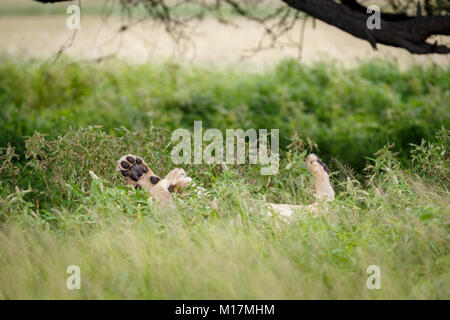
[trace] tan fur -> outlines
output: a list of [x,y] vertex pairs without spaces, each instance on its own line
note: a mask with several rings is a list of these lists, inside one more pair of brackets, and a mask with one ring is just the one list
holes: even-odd
[[[151,199],[156,199],[161,206],[173,206],[173,201],[171,192],[181,192],[184,187],[191,183],[192,179],[188,177],[183,169],[179,168],[174,169],[168,173],[164,179],[160,179],[149,167],[142,158],[129,154],[121,157],[118,161],[116,169],[127,182],[135,187],[142,187],[149,191],[151,195]],[[290,217],[294,212],[299,211],[312,214],[317,217],[320,210],[327,210],[326,203],[334,200],[335,194],[333,189],[329,180],[329,175],[326,171],[318,156],[314,154],[310,154],[306,159],[307,166],[313,175],[315,183],[315,196],[317,201],[310,205],[296,205],[267,203],[266,207],[270,208],[273,212],[285,217]],[[145,166],[147,172],[142,174],[135,182],[130,176],[124,176],[123,171],[130,173],[136,162],[136,158],[141,162],[139,165]],[[156,177],[160,180],[156,183],[151,183],[151,177]],[[132,168],[124,168],[123,161],[124,161]],[[126,159],[131,157],[135,163],[131,163]],[[320,201],[326,205],[319,206]]]
[[[173,206],[173,201],[171,191],[175,191],[179,192],[193,180],[189,177],[187,177],[183,169],[177,168],[169,172],[165,178],[161,179],[154,173],[142,158],[130,154],[122,156],[118,161],[116,169],[121,175],[127,183],[135,187],[141,187],[149,191],[151,195],[150,201],[153,199],[157,200],[158,204],[163,207],[169,206]],[[120,172],[125,171],[131,172],[131,169],[122,167],[123,161],[132,166],[126,157],[132,157],[136,164],[136,159],[141,159],[142,161],[141,165],[145,166],[147,168],[147,172],[138,177],[138,181],[134,181],[130,176],[125,176]],[[154,185],[151,181],[151,177],[156,177],[160,180]]]
[[325,171],[323,167],[318,161],[320,161],[319,157],[314,154],[310,154],[306,159],[307,164],[309,169],[312,173],[314,177],[315,185],[315,195],[317,199],[321,199],[329,202],[334,200],[335,194],[330,182],[329,178],[329,174]]
[[276,213],[289,218],[294,212],[298,211],[306,213],[312,213],[314,217],[317,217],[319,213],[319,201],[324,201],[324,205],[320,207],[326,211],[327,209],[326,202],[334,201],[335,193],[329,180],[329,175],[321,164],[318,156],[314,154],[310,154],[306,159],[307,166],[313,175],[315,184],[315,196],[317,200],[316,202],[310,205],[298,205],[280,204],[268,203],[267,207],[271,208]]

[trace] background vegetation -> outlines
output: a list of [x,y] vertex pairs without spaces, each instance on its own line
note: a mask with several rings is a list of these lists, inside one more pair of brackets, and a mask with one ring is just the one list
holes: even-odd
[[36,131],[56,137],[69,129],[101,124],[105,132],[116,135],[115,129],[122,126],[135,130],[146,128],[150,123],[171,130],[181,127],[191,129],[195,120],[202,120],[204,128],[280,128],[281,146],[288,147],[291,136],[309,137],[316,141],[324,158],[336,157],[360,171],[365,165],[365,157],[370,156],[388,142],[393,142],[404,158],[409,154],[410,143],[419,144],[422,138],[432,140],[436,130],[449,126],[450,68],[413,66],[406,71],[400,71],[395,63],[377,61],[367,62],[354,69],[344,69],[333,63],[306,66],[291,60],[287,60],[264,72],[253,73],[230,69],[224,70],[183,66],[176,63],[132,65],[114,60],[99,64],[64,62],[51,66],[31,61],[18,63],[4,57],[0,66],[1,146],[11,142],[20,154],[24,153],[25,139]]
[[[306,66],[289,59],[263,72],[253,73],[232,69],[222,70],[182,66],[174,63],[135,65],[119,61],[80,63],[64,60],[52,65],[3,57],[0,66],[0,298],[286,298],[291,299],[314,298],[383,298],[448,299],[450,278],[449,235],[449,120],[450,68],[414,66],[405,71],[398,70],[395,63],[371,61],[349,70],[332,63]],[[174,210],[158,210],[147,202],[147,194],[125,185],[114,170],[116,159],[128,152],[141,155],[160,176],[172,169],[170,134],[175,127],[191,128],[194,120],[203,120],[203,128],[279,128],[282,146],[280,173],[272,177],[259,176],[257,166],[230,166],[228,170],[209,165],[185,166],[195,183]],[[318,152],[330,167],[337,196],[328,213],[316,219],[298,212],[290,223],[268,214],[262,209],[263,202],[309,203],[313,201],[312,181],[303,159],[311,151]],[[82,274],[82,289],[71,291],[66,288],[67,265],[80,265]],[[366,268],[371,264],[380,265],[382,273],[382,290],[368,290]],[[207,189],[199,195],[197,186]]]

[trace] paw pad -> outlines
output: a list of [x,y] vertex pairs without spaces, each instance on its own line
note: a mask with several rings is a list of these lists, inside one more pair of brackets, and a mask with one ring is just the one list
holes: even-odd
[[148,168],[141,158],[129,155],[129,156],[124,157],[124,159],[119,160],[119,170],[122,176],[128,178],[128,177],[135,182],[138,182],[142,177],[142,176],[148,172]]
[[153,185],[157,184],[160,180],[160,178],[156,176],[152,176],[151,175],[150,180]]

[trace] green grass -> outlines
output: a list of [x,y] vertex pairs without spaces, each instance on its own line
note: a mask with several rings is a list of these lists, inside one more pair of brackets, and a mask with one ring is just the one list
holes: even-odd
[[[18,168],[9,160],[12,152],[3,152],[0,242],[0,298],[148,298],[152,299],[187,298],[210,299],[214,298],[335,299],[449,299],[449,211],[450,201],[448,187],[450,170],[448,154],[449,131],[441,130],[436,144],[424,144],[413,149],[415,165],[408,169],[403,169],[391,149],[385,147],[377,154],[362,181],[358,181],[347,172],[332,165],[332,180],[338,195],[328,212],[317,219],[299,212],[291,223],[267,215],[261,207],[265,200],[295,203],[310,203],[312,199],[310,177],[303,163],[305,152],[289,152],[282,157],[280,174],[271,178],[258,176],[253,166],[232,167],[224,172],[207,166],[186,168],[197,184],[207,187],[208,193],[202,196],[196,195],[195,189],[187,190],[183,201],[173,210],[162,211],[149,204],[145,191],[136,192],[122,183],[114,170],[114,160],[127,150],[140,154],[152,164],[156,172],[167,172],[171,167],[165,147],[166,140],[159,130],[149,130],[139,133],[127,133],[120,138],[104,134],[98,129],[90,128],[71,132],[52,143],[37,134],[29,141],[29,168]],[[28,170],[46,180],[41,188],[9,189]],[[68,265],[79,265],[82,273],[82,290],[69,291],[65,286]],[[368,290],[366,269],[370,264],[381,267],[381,290]],[[37,202],[42,193],[48,198],[50,206]],[[101,178],[92,180],[88,170],[92,170]]]
[[[98,64],[77,64],[68,60],[48,67],[40,61],[26,62],[4,57],[0,66],[0,299],[74,299],[99,298],[284,299],[450,299],[449,187],[450,177],[448,115],[449,69],[415,66],[403,73],[392,63],[378,61],[365,63],[354,69],[343,69],[333,64],[320,64],[308,67],[289,60],[262,73],[189,67],[168,63],[160,65],[132,65],[117,61]],[[274,176],[260,176],[258,165],[229,166],[228,170],[206,164],[182,166],[197,185],[187,189],[174,210],[161,210],[148,203],[146,192],[128,187],[114,170],[117,159],[124,153],[140,154],[157,174],[163,175],[172,169],[170,132],[177,127],[191,128],[193,120],[204,120],[204,127],[233,128],[281,128],[282,143],[280,173]],[[262,206],[266,202],[308,204],[314,201],[312,179],[303,159],[309,151],[319,152],[332,170],[331,180],[337,195],[328,212],[316,219],[299,211],[289,224],[276,216],[268,216]],[[81,267],[81,290],[68,290],[66,269],[70,264]],[[366,286],[368,265],[378,265],[381,269],[381,290],[369,290]],[[205,187],[206,193],[198,196],[196,186]],[[90,169],[100,178],[95,180],[89,173]]]
[[117,60],[98,64],[63,61],[55,65],[42,65],[42,62],[22,61],[3,57],[0,66],[0,146],[11,142],[20,155],[24,154],[25,138],[37,131],[55,137],[69,129],[101,124],[106,132],[114,134],[116,128],[123,126],[133,131],[153,125],[171,130],[182,127],[192,129],[194,120],[202,120],[204,128],[212,127],[223,130],[230,128],[280,128],[281,147],[285,149],[297,135],[303,139],[309,137],[318,144],[320,153],[328,162],[334,157],[360,171],[366,165],[365,160],[388,142],[394,143],[404,159],[409,155],[409,143],[419,144],[422,139],[433,140],[435,131],[450,124],[449,108],[450,94],[450,68],[434,66],[414,66],[403,72],[393,62],[371,61],[352,69],[344,69],[333,63],[327,63],[305,66],[293,60],[287,60],[268,70],[256,73],[234,69],[218,70],[195,66],[182,66],[175,63],[132,65]]

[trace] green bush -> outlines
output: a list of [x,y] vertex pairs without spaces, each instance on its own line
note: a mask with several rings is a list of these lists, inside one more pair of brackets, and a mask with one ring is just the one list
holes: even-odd
[[331,63],[306,66],[292,60],[286,60],[272,69],[257,73],[233,70],[220,71],[196,67],[181,66],[173,63],[132,65],[116,60],[97,64],[63,61],[51,66],[36,62],[20,62],[10,58],[2,58],[0,69],[0,133],[0,145],[12,144],[20,155],[24,155],[24,140],[36,131],[54,138],[72,128],[102,125],[106,133],[117,134],[114,129],[122,126],[132,130],[140,130],[153,125],[171,130],[181,127],[191,129],[195,120],[203,120],[203,128],[280,128],[281,147],[285,150],[295,132],[303,138],[308,137],[317,142],[322,156],[328,160],[334,157],[360,171],[366,164],[365,157],[370,156],[388,141],[395,143],[402,158],[408,157],[410,144],[420,144],[422,139],[433,141],[434,132],[442,127],[449,128],[450,68],[414,66],[403,72],[393,63],[377,61],[367,62],[354,69],[345,69]]

